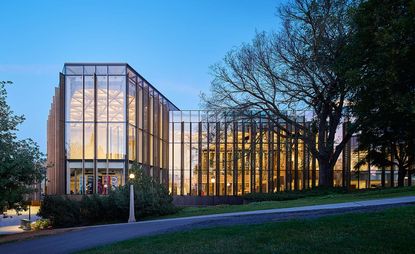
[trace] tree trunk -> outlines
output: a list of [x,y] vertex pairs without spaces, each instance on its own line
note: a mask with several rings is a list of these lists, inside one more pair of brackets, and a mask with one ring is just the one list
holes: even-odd
[[333,187],[333,183],[331,175],[332,171],[332,169],[328,161],[324,159],[319,159],[319,187]]
[[405,167],[401,166],[399,166],[398,169],[398,187],[402,187],[404,186],[404,182],[406,174],[406,170]]

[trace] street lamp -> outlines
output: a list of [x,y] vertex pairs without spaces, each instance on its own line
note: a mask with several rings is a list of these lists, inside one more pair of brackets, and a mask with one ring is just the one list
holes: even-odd
[[[134,208],[134,192],[133,185],[134,184],[130,183],[130,206],[128,223],[134,222],[136,221],[135,217]],[[132,172],[129,176],[129,179],[132,180],[136,177],[135,176]]]

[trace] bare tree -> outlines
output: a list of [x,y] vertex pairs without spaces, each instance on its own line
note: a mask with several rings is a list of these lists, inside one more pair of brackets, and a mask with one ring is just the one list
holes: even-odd
[[[279,8],[279,15],[283,23],[283,28],[279,31],[271,34],[263,33],[258,33],[251,44],[245,44],[240,47],[229,52],[225,57],[222,62],[213,66],[212,71],[214,78],[212,82],[210,95],[201,95],[206,108],[217,110],[258,111],[265,112],[273,124],[284,130],[285,126],[277,119],[282,119],[287,123],[294,126],[301,132],[296,134],[302,139],[319,163],[319,186],[333,186],[333,168],[345,145],[352,135],[356,125],[352,126],[339,144],[335,144],[335,134],[343,119],[348,116],[347,104],[352,98],[352,91],[345,78],[345,70],[341,70],[341,61],[348,60],[343,58],[342,50],[347,43],[349,38],[348,13],[354,2],[346,0],[296,0]],[[313,110],[314,116],[308,128],[297,122],[286,112],[291,110]]]

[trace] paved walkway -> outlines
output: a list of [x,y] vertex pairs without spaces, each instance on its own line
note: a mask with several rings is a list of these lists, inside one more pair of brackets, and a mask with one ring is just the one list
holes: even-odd
[[[20,233],[25,232],[24,230],[19,228],[21,219],[29,219],[29,209],[26,211],[21,211],[21,215],[17,215],[15,211],[13,210],[9,210],[5,213],[9,216],[5,218],[4,219],[1,215],[0,217],[0,235],[9,234]],[[40,218],[40,217],[36,215],[39,210],[39,206],[31,206],[30,209],[31,217],[30,215],[31,221],[34,221]]]
[[324,216],[331,214],[338,214],[348,212],[374,211],[384,209],[388,207],[415,203],[415,196],[404,197],[372,200],[332,204],[307,206],[290,208],[274,209],[209,215],[179,218],[145,221],[133,223],[112,224],[78,228],[72,231],[50,236],[46,236],[29,240],[18,242],[14,242],[0,245],[0,253],[69,253],[98,246],[138,237],[202,227],[207,227],[225,225],[248,224],[269,222],[272,221],[280,221],[295,218],[312,218]]

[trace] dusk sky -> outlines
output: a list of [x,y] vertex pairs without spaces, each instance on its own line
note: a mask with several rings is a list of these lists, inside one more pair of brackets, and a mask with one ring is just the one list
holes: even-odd
[[269,31],[278,29],[279,24],[276,7],[283,1],[273,0],[256,0],[151,1],[2,1],[0,20],[1,41],[0,54],[0,80],[9,80],[15,83],[6,88],[9,94],[8,101],[15,113],[25,115],[27,121],[20,127],[19,138],[33,138],[40,146],[42,151],[46,152],[46,120],[59,74],[65,62],[127,62],[181,109],[199,109],[199,93],[208,91],[211,78],[208,67],[221,60],[229,50],[251,40],[257,31]]

